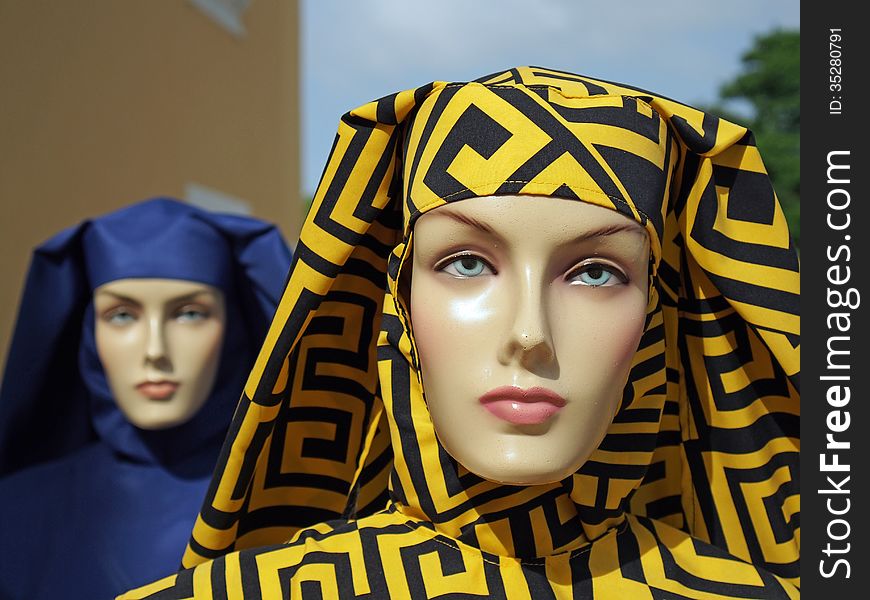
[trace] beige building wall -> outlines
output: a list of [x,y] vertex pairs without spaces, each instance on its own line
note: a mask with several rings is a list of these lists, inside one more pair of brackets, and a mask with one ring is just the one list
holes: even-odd
[[277,223],[293,244],[304,217],[299,178],[298,9],[297,0],[253,0],[241,17],[247,34],[237,38],[197,9],[189,0],[0,0],[0,282],[0,364],[4,364],[31,249],[54,233],[83,219],[159,194],[182,198],[192,182],[246,202],[254,215]]

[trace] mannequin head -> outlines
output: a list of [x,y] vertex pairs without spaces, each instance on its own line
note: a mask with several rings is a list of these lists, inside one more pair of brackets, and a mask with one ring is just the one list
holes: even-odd
[[144,278],[115,280],[99,286],[94,293],[96,347],[115,401],[127,420],[137,427],[148,430],[169,428],[184,423],[193,417],[205,403],[215,382],[226,322],[225,298],[222,292],[213,286],[188,280]]
[[649,240],[645,228],[615,211],[578,201],[530,196],[487,196],[444,205],[421,215],[414,227],[410,312],[428,406],[438,439],[450,455],[473,473],[492,481],[525,485],[556,482],[574,473],[584,463],[602,440],[619,403],[644,327],[648,295]]

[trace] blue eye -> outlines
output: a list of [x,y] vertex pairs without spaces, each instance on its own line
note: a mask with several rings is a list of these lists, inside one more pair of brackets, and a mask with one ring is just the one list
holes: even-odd
[[185,322],[198,322],[207,319],[210,315],[208,312],[198,308],[185,308],[178,311],[175,316],[178,321]]
[[467,278],[476,277],[485,274],[493,274],[491,267],[482,259],[478,257],[470,255],[466,255],[453,259],[442,267],[436,267],[437,270],[441,270],[455,277],[462,278]]
[[103,319],[111,325],[120,326],[126,326],[136,321],[136,316],[131,312],[125,309],[117,309],[105,315]]
[[588,286],[597,287],[613,285],[627,282],[627,278],[614,267],[598,263],[590,263],[570,273],[566,278],[569,282]]

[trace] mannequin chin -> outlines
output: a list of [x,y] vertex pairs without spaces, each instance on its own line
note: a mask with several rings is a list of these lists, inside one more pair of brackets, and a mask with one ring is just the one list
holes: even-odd
[[539,196],[489,196],[447,204],[422,215],[414,226],[410,313],[428,406],[438,438],[448,453],[468,470],[486,479],[507,484],[541,484],[563,480],[582,466],[600,443],[618,407],[644,327],[648,296],[649,239],[644,227],[613,210],[581,202]]
[[150,278],[114,280],[99,287],[94,291],[95,331],[97,350],[113,395],[120,409],[132,424],[142,429],[163,429],[182,424],[192,418],[202,407],[211,392],[216,377],[225,327],[225,308],[223,293],[210,285],[184,280]]

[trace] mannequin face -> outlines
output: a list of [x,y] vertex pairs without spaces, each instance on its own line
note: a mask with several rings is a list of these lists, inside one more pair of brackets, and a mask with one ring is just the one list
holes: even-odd
[[211,286],[191,281],[149,278],[116,280],[100,286],[94,292],[96,346],[113,395],[120,409],[132,424],[142,429],[162,429],[182,424],[192,418],[204,404],[213,386],[217,371],[225,325],[225,306],[222,292]]
[[527,485],[558,481],[572,474],[585,462],[603,438],[617,408],[644,326],[647,302],[649,241],[644,228],[614,211],[577,201],[529,196],[496,196],[464,200],[437,208],[421,216],[414,227],[410,313],[427,401],[437,436],[449,454],[473,473],[496,482]]

